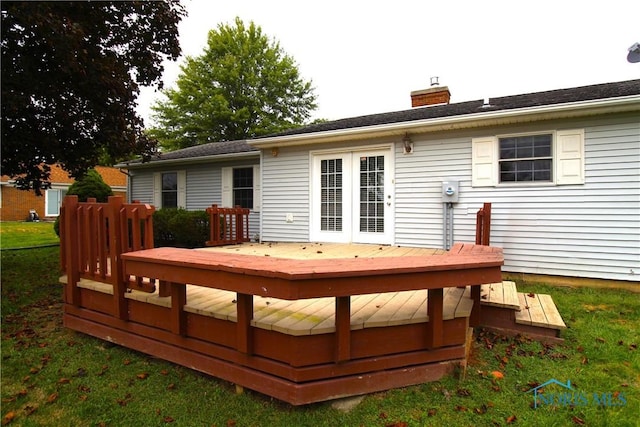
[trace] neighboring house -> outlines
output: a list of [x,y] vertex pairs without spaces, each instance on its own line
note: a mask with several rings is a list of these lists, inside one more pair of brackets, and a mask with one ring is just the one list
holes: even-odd
[[[38,196],[32,191],[18,190],[8,176],[2,176],[0,180],[0,218],[4,221],[25,221],[29,215],[30,210],[35,210],[41,219],[53,219],[58,216],[61,203],[69,187],[75,181],[59,165],[51,165],[51,188],[44,191],[42,196]],[[110,167],[96,166],[95,169],[112,189],[115,195],[121,195],[126,197],[127,180],[124,171]]]
[[[504,247],[506,272],[636,281],[640,281],[640,80],[635,80],[451,104],[449,89],[438,86],[411,93],[413,109],[326,122],[244,142],[215,143],[193,148],[193,154],[203,149],[202,158],[184,157],[186,150],[165,154],[176,158],[150,162],[137,169],[132,165],[119,165],[132,169],[131,197],[151,202],[161,200],[160,187],[163,172],[177,173],[177,204],[200,209],[211,203],[228,204],[221,194],[233,190],[222,177],[224,168],[253,166],[260,179],[253,201],[261,200],[259,231],[262,241],[303,241],[372,243],[422,247],[447,247],[445,230],[451,231],[453,241],[474,241],[475,213],[485,202],[492,202],[492,245]],[[227,148],[216,154],[208,151],[220,144]],[[449,186],[456,190],[452,196],[444,193]],[[231,152],[235,144],[243,148],[237,153]]]
[[157,155],[148,162],[132,161],[115,165],[127,169],[129,180],[129,199],[151,204],[159,208],[184,208],[190,210],[203,210],[214,204],[227,207],[238,206],[252,209],[249,217],[251,238],[259,235],[259,218],[261,196],[260,191],[260,152],[245,141],[231,141],[206,144]]

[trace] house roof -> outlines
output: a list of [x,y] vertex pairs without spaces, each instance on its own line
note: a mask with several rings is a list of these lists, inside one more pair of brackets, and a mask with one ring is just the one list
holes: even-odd
[[[100,174],[105,183],[111,187],[126,187],[126,175],[116,168],[101,166],[96,166],[94,169]],[[50,166],[51,167],[50,178],[50,182],[54,185],[69,185],[75,182],[73,178],[69,176],[68,172],[58,165],[55,164]],[[3,175],[0,182],[7,183],[11,181],[10,176]]]
[[640,80],[625,81],[531,93],[504,97],[490,98],[488,104],[481,100],[421,107],[398,111],[354,117],[314,124],[247,140],[240,140],[208,143],[157,155],[148,162],[143,163],[140,159],[132,160],[115,166],[132,169],[169,164],[221,160],[243,156],[259,156],[259,148],[263,148],[306,143],[344,140],[371,135],[382,136],[384,132],[398,135],[407,132],[446,129],[465,126],[477,126],[481,121],[484,125],[493,124],[513,123],[517,115],[521,121],[533,121],[531,114],[537,114],[541,117],[549,118],[551,109],[545,107],[561,106],[564,116],[554,113],[559,117],[570,117],[568,110],[581,111],[573,114],[586,114],[583,109],[588,108],[594,109],[594,101],[617,100],[633,97],[631,109],[640,110]]
[[155,166],[159,162],[163,162],[172,163],[177,161],[184,162],[190,160],[200,161],[213,158],[218,158],[235,157],[239,155],[259,156],[259,150],[248,144],[246,140],[238,140],[234,141],[230,141],[214,142],[190,147],[156,155],[151,158],[149,162],[143,163],[140,158],[115,165],[118,167],[127,167],[132,168],[148,166],[152,162]]
[[[340,133],[344,137],[347,131],[390,128],[394,126],[412,123],[432,124],[447,123],[448,129],[454,121],[471,120],[479,121],[483,118],[512,116],[537,111],[551,111],[553,106],[562,106],[563,110],[592,107],[599,101],[612,99],[635,98],[633,109],[637,111],[640,107],[638,96],[640,92],[640,80],[624,81],[517,95],[491,98],[487,105],[483,100],[419,107],[406,110],[355,117],[314,124],[256,138],[249,141],[252,145],[264,148],[287,141],[307,137]],[[398,134],[406,130],[396,126]]]

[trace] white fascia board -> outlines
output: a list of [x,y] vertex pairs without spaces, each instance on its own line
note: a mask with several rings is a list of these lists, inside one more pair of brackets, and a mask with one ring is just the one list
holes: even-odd
[[320,132],[314,132],[276,137],[271,137],[246,141],[251,145],[258,148],[284,147],[349,140],[375,136],[378,137],[394,135],[402,135],[406,132],[429,132],[485,126],[503,125],[524,122],[576,117],[619,112],[640,111],[640,95],[629,96],[611,99],[584,101],[569,103],[505,110],[482,112],[471,114],[393,123]]
[[159,160],[155,160],[143,163],[128,164],[125,162],[116,164],[114,167],[131,170],[136,169],[151,168],[169,166],[195,164],[220,161],[224,161],[236,159],[244,159],[253,157],[260,158],[260,151],[254,151],[252,152],[232,153],[217,155],[194,157],[179,159]]

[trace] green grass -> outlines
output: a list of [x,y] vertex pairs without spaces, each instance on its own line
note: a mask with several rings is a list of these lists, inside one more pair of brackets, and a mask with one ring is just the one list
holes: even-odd
[[53,222],[0,222],[0,249],[21,248],[56,244],[60,241],[53,228]]
[[[294,407],[251,391],[236,394],[231,384],[164,361],[68,330],[62,326],[61,285],[57,284],[59,247],[2,252],[2,376],[1,380],[2,418],[12,426],[251,426],[507,426],[574,426],[638,426],[640,402],[640,296],[626,291],[560,288],[541,285],[519,287],[521,291],[551,293],[569,328],[563,332],[564,345],[548,346],[522,338],[510,338],[485,332],[478,333],[466,378],[459,372],[436,382],[369,395],[350,412],[344,413],[325,403]],[[627,400],[625,406],[557,405],[532,409],[533,397],[527,390],[552,378],[565,382],[569,379],[576,390],[592,399],[593,393],[610,394],[613,401]],[[561,388],[547,387],[546,393],[561,393]],[[494,379],[493,371],[501,372],[505,378]]]

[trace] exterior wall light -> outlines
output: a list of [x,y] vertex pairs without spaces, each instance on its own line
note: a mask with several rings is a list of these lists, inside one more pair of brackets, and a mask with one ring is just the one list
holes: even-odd
[[409,154],[413,152],[413,142],[410,137],[408,133],[405,133],[405,134],[402,140],[403,144],[403,153],[405,154]]

